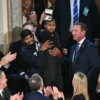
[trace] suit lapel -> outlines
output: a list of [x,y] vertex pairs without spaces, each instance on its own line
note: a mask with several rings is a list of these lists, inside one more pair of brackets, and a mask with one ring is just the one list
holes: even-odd
[[2,96],[1,95],[0,93],[0,100],[4,100]]
[[76,61],[77,62],[80,56],[85,49],[86,47],[86,41],[88,40],[85,39],[80,48],[79,51]]

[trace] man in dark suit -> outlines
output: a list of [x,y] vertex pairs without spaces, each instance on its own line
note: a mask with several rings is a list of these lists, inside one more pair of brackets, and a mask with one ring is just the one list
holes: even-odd
[[43,84],[43,80],[39,74],[33,74],[29,80],[29,84],[32,90],[32,91],[26,94],[24,98],[24,100],[50,100],[48,97],[44,96],[42,91],[44,86]]
[[78,72],[82,72],[86,75],[87,75],[89,83],[89,87],[90,99],[91,100],[91,97],[94,95],[95,91],[96,84],[94,83],[97,83],[97,79],[96,79],[98,75],[98,74],[100,71],[100,60],[97,48],[95,46],[93,43],[86,39],[87,29],[86,25],[82,23],[78,23],[74,25],[72,34],[73,38],[73,40],[74,40],[78,43],[74,45],[73,45],[71,49],[70,59],[72,68],[72,75],[73,77],[74,73]]
[[[72,41],[73,43],[72,39],[71,34],[73,28],[74,22],[73,23],[74,17],[73,19],[74,13],[73,15],[74,11],[73,10],[74,0],[56,0],[55,4],[54,15],[55,20],[56,18],[57,26],[57,30],[60,35],[62,48],[71,48],[69,47],[73,44]],[[92,0],[77,0],[78,12],[78,21],[81,22],[85,23],[88,26],[89,30],[88,34],[87,34],[89,39],[92,40],[93,38],[94,30],[92,20],[91,13],[91,9],[90,7]]]
[[[74,17],[73,16],[74,11],[73,10],[74,6],[73,8],[74,2],[76,0],[56,0],[55,4],[54,13],[54,19],[56,20],[57,26],[57,30],[60,36],[59,36],[60,38],[62,50],[65,50],[65,48],[69,49],[67,50],[70,51],[70,47],[76,42],[72,39],[72,33],[71,35],[73,28],[74,23],[73,21]],[[92,21],[93,17],[91,17],[91,15],[94,11],[91,14],[91,7],[90,7],[92,0],[77,0],[78,8],[78,20],[79,22],[83,22],[88,26],[89,30],[87,36],[87,37],[89,40],[93,40],[93,34],[95,33],[94,30],[94,26]],[[63,69],[62,69],[64,72],[63,78],[64,77],[66,78],[65,87],[67,90],[65,91],[69,91],[68,90],[67,88],[68,88],[70,84],[67,82],[69,82],[68,77],[70,77],[69,72],[69,67],[67,63],[66,64],[66,60],[63,64]],[[68,54],[70,53],[69,51]],[[67,64],[67,68],[66,66]],[[66,77],[67,75],[67,79]],[[67,92],[66,94],[68,94]]]

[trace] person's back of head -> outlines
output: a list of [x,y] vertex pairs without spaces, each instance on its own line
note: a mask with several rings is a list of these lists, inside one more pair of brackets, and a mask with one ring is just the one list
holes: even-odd
[[38,74],[33,74],[29,80],[29,86],[30,86],[32,90],[36,91],[41,90],[42,92],[43,86],[43,81],[42,77]]
[[86,98],[84,99],[89,100],[88,91],[88,83],[86,75],[85,76],[82,72],[79,72],[75,73],[72,81],[74,91],[73,89],[74,92],[72,93],[74,93],[73,96],[80,94],[81,94]]

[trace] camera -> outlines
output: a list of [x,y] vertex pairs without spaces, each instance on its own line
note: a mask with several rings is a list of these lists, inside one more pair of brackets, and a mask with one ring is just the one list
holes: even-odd
[[45,12],[46,16],[44,20],[50,20],[48,21],[52,20],[52,18],[53,10],[51,9],[45,9]]

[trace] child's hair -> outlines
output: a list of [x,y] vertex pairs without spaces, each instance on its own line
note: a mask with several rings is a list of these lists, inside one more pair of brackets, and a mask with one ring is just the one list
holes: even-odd
[[53,17],[51,20],[44,20],[43,25],[45,25],[49,22],[53,22],[56,23],[56,21]]
[[83,96],[84,96],[86,100],[89,100],[88,91],[88,83],[86,75],[85,76],[82,72],[78,72],[74,74],[73,81],[73,90],[74,88],[73,92],[74,90],[73,96],[74,98],[74,96],[79,94],[83,94]]

